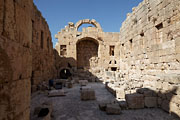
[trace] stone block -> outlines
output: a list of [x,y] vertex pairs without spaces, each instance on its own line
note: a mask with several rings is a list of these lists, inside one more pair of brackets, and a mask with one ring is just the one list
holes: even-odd
[[170,113],[176,113],[174,114],[180,115],[180,109],[177,105],[176,103],[170,102],[169,107],[170,105]]
[[120,104],[108,104],[106,108],[106,113],[112,115],[119,115],[121,113],[121,109],[119,105]]
[[51,90],[50,92],[49,90],[48,97],[52,97],[65,96],[65,94],[64,90]]
[[125,95],[126,103],[127,101],[128,108],[137,109],[144,108],[144,96],[141,94],[135,93],[137,94],[129,94]]
[[88,84],[88,80],[79,80],[79,84],[82,86],[86,86]]
[[99,109],[103,111],[105,111],[107,106],[107,103],[99,103]]
[[72,82],[68,82],[67,85],[68,88],[72,88],[73,87],[73,83]]
[[141,89],[137,89],[136,92],[140,94],[144,94],[144,92],[150,90],[147,88],[139,88]]
[[127,105],[126,101],[121,101],[120,100],[119,105],[121,108],[122,109],[127,109],[128,106]]
[[163,90],[168,90],[169,86],[169,83],[167,82],[163,82],[162,87],[163,85]]
[[161,81],[157,81],[155,85],[155,86],[157,89],[161,89],[162,87],[162,82]]
[[169,92],[165,94],[168,101],[169,100],[170,101],[174,95],[173,93]]
[[171,99],[172,102],[180,104],[180,95],[173,95]]
[[180,95],[180,85],[176,85],[174,86],[173,86],[176,90],[174,93],[178,95]]
[[178,84],[180,83],[180,75],[174,74],[169,74],[165,76],[164,75],[164,80],[167,82],[171,83]]
[[99,104],[99,109],[103,111],[105,111],[107,106],[107,105],[112,103],[112,101],[100,101]]
[[160,108],[163,100],[162,99],[158,97],[157,102],[157,103]]
[[92,89],[84,89],[86,90],[82,90],[81,93],[81,100],[95,100],[96,99],[95,95],[95,91]]
[[145,91],[144,92],[144,96],[147,97],[152,97],[153,95],[153,91],[149,90]]
[[169,106],[170,102],[171,101],[165,100],[164,99],[161,105],[161,107],[164,111],[169,112],[170,108]]
[[149,108],[157,107],[157,97],[145,97],[145,106]]
[[124,99],[125,98],[125,94],[124,89],[116,89],[116,98]]

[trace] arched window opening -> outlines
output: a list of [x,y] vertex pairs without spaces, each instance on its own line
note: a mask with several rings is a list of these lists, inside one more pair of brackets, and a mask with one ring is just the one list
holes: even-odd
[[82,32],[84,28],[89,28],[87,27],[91,28],[94,27],[95,29],[96,26],[92,24],[85,23],[83,24],[78,27],[78,31]]

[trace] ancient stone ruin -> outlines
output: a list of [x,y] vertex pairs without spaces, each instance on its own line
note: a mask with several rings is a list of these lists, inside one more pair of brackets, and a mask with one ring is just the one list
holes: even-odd
[[[95,19],[85,19],[81,20],[76,23],[69,22],[67,26],[59,31],[55,36],[58,40],[54,50],[53,48],[51,34],[48,25],[46,21],[31,0],[22,1],[14,0],[0,0],[0,120],[37,120],[41,119],[48,120],[61,120],[86,120],[84,119],[100,120],[104,119],[111,120],[116,120],[120,119],[125,120],[176,120],[180,119],[180,0],[145,0],[136,7],[132,8],[132,13],[128,13],[126,19],[123,23],[120,32],[115,33],[111,32],[104,32],[100,24]],[[84,28],[80,32],[79,27],[84,24],[91,24],[92,26]],[[118,116],[109,116],[104,113],[111,114],[115,114]]]

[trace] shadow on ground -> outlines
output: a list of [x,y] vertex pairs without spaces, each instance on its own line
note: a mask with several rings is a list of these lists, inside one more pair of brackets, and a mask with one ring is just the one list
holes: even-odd
[[[108,85],[100,81],[97,76],[94,75],[90,72],[86,70],[80,69],[76,69],[75,66],[76,61],[72,58],[56,58],[61,59],[60,63],[56,63],[57,68],[56,68],[59,75],[57,79],[68,79],[71,81],[78,82],[78,80],[87,80],[91,83],[87,83],[95,90],[96,96],[96,100],[86,101],[81,101],[81,97],[80,90],[81,86],[78,84],[74,84],[73,88],[69,88],[63,87],[63,88],[67,93],[65,97],[56,97],[48,98],[44,93],[32,96],[32,108],[31,113],[35,107],[46,102],[51,102],[53,110],[52,115],[52,120],[61,120],[59,119],[68,120],[153,120],[179,120],[180,118],[177,114],[173,112],[176,108],[172,108],[173,98],[176,92],[177,88],[175,88],[171,91],[165,93],[157,92],[153,90],[146,88],[141,88],[136,91],[136,93],[126,95],[126,99],[127,107],[123,108],[120,115],[107,115],[106,112],[99,110],[99,102],[110,101],[110,104],[115,103],[121,103],[122,102],[116,99],[116,94],[112,94],[106,89]],[[172,116],[167,115],[169,111]]]

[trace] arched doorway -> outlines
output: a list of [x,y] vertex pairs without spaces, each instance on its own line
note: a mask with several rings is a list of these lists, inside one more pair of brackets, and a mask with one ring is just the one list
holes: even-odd
[[60,78],[63,79],[67,79],[72,75],[69,69],[64,68],[64,70],[63,68],[60,72]]
[[99,44],[98,43],[95,39],[89,38],[85,38],[81,39],[80,41],[78,41],[76,45],[77,49],[77,68],[80,69],[90,69],[97,66],[98,60],[98,48]]

